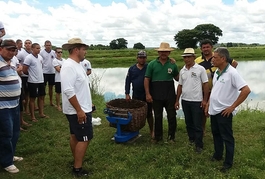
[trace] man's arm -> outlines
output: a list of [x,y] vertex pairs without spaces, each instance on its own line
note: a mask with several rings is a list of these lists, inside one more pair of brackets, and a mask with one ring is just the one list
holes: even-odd
[[249,87],[247,86],[249,85],[247,85],[243,87],[239,90],[241,91],[238,97],[234,103],[229,107],[222,112],[223,117],[224,116],[228,116],[234,111],[236,107],[240,105],[247,97],[251,91]]
[[182,85],[179,84],[177,88],[177,92],[175,105],[175,109],[177,109],[178,111],[179,107],[179,100],[182,93]]
[[208,82],[204,82],[206,83],[203,83],[202,88],[203,86],[203,100],[201,106],[204,110],[206,106],[208,101],[209,95],[209,86]]
[[91,73],[93,71],[91,69],[87,69],[86,73],[88,77]]
[[146,96],[146,101],[148,102],[152,102],[153,101],[152,96],[151,96],[149,87],[150,83],[150,78],[146,77],[145,77],[144,81],[144,85]]
[[78,118],[78,122],[79,124],[86,123],[86,121],[87,121],[85,112],[83,111],[76,97],[76,95],[74,95],[74,96],[69,99],[68,99],[71,104],[75,109],[77,113]]
[[26,65],[23,65],[23,69],[22,70],[24,74],[28,74],[28,68],[30,68]]

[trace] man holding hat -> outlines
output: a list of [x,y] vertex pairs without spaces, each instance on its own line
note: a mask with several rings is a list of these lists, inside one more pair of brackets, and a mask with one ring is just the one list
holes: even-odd
[[83,158],[84,158],[89,142],[93,138],[92,117],[91,113],[92,109],[92,102],[88,79],[86,73],[80,63],[81,61],[85,59],[86,51],[89,47],[79,38],[72,38],[66,44],[62,45],[62,49],[68,50],[69,54],[69,58],[63,63],[60,73],[61,74],[62,100],[63,112],[66,116],[69,122],[70,130],[70,145],[73,157],[74,157],[73,174],[78,177],[83,176],[87,176],[89,173],[85,170],[82,169]]
[[16,69],[11,66],[11,60],[15,54],[15,50],[17,49],[15,41],[8,39],[10,40],[3,40],[0,44],[0,74],[1,78],[0,91],[0,114],[1,118],[0,123],[0,164],[7,172],[12,173],[16,173],[20,170],[15,166],[13,162],[17,158],[24,159],[20,157],[15,157],[14,154],[16,149],[16,145],[19,137],[20,129],[20,117],[19,100],[21,92],[21,88],[18,75]]
[[170,52],[174,50],[173,48],[170,48],[169,44],[165,42],[161,42],[159,49],[155,49],[158,53],[159,57],[149,63],[146,70],[144,84],[146,95],[146,102],[153,102],[153,107],[155,119],[155,129],[154,127],[155,137],[153,142],[157,142],[163,140],[163,108],[165,108],[167,113],[168,123],[168,135],[167,142],[171,143],[175,143],[175,135],[177,123],[176,120],[176,111],[174,106],[176,98],[174,82],[173,78],[178,81],[178,69],[176,65],[171,63],[169,58]]
[[204,68],[196,63],[195,62],[195,53],[193,48],[186,48],[182,56],[186,65],[180,70],[179,83],[177,89],[177,96],[175,106],[176,109],[179,109],[179,100],[181,95],[182,100],[181,101],[182,107],[185,117],[186,127],[190,143],[191,144],[195,143],[195,148],[197,153],[201,153],[203,148],[203,137],[202,118],[207,101],[209,93],[208,79],[207,74]]

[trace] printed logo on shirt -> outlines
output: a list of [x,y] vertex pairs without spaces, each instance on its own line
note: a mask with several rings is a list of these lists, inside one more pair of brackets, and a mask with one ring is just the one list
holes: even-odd
[[171,74],[173,70],[170,68],[168,68],[168,73]]
[[223,79],[219,80],[221,84],[222,83],[225,84],[225,80],[222,78]]
[[198,75],[194,72],[192,72],[191,75],[192,78],[196,78],[197,76]]

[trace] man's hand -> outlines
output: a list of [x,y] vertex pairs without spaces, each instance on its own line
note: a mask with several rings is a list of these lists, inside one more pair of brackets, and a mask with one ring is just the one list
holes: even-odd
[[175,104],[175,109],[178,110],[179,108],[179,101],[176,101]]
[[153,101],[152,96],[150,94],[146,94],[146,101],[150,103],[154,102]]
[[80,124],[82,124],[87,122],[87,117],[84,111],[82,110],[81,110],[77,112],[78,122]]
[[222,116],[226,117],[224,116],[229,117],[229,115],[236,109],[232,106],[229,107],[222,111],[221,115],[222,113]]

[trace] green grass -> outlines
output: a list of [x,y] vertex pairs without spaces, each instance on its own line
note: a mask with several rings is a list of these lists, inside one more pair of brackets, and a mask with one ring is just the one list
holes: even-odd
[[[94,138],[90,144],[85,157],[84,168],[91,170],[93,173],[89,178],[98,179],[106,178],[111,179],[166,179],[174,179],[178,178],[195,179],[218,179],[222,178],[259,179],[264,178],[265,174],[265,120],[264,122],[265,113],[257,110],[243,110],[234,117],[234,133],[236,145],[234,165],[230,172],[226,174],[220,173],[218,169],[222,166],[222,162],[212,162],[209,160],[213,152],[213,142],[210,130],[209,119],[207,123],[207,134],[204,140],[204,151],[200,154],[194,153],[194,148],[188,145],[188,140],[184,120],[178,119],[178,123],[176,139],[177,143],[172,145],[163,143],[155,144],[151,143],[147,124],[140,131],[142,136],[133,143],[118,144],[110,140],[117,129],[110,127],[103,111],[105,104],[103,97],[93,93],[93,103],[97,106],[97,110],[92,116],[102,118],[102,125],[94,127]],[[0,174],[0,179],[38,179],[42,178],[49,179],[68,179],[72,178],[70,164],[72,157],[69,146],[69,132],[68,123],[64,115],[53,107],[45,105],[45,113],[49,115],[50,119],[41,119],[26,131],[21,133],[17,147],[16,155],[25,157],[23,161],[15,163],[20,170],[19,174],[10,174],[1,169]],[[164,134],[166,137],[167,129],[167,122],[165,119],[164,124]],[[25,119],[29,122],[29,116],[25,115]]]
[[[138,51],[139,50],[131,49],[123,49],[121,50],[88,50],[87,52],[86,57],[91,63],[93,68],[97,68],[122,67],[128,67],[130,66],[136,62],[136,55]],[[265,60],[264,57],[264,51],[265,47],[230,47],[232,48],[228,48],[230,53],[230,56],[237,60],[237,61],[254,60]],[[177,50],[175,50],[171,52],[170,57],[174,58],[176,60],[176,64],[181,68],[184,64],[181,54],[183,53],[183,50],[175,49]],[[147,55],[147,62],[148,62],[154,59],[158,56],[157,52],[153,49],[146,49]],[[196,55],[196,56],[200,56],[200,49],[195,49]],[[66,58],[67,54],[65,51],[64,55]]]

